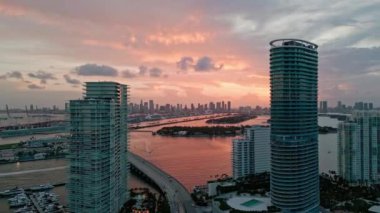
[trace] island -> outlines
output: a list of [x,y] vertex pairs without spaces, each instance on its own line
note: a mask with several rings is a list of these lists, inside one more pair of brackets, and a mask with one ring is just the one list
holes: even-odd
[[244,128],[245,127],[237,126],[202,126],[198,127],[188,126],[173,126],[171,127],[164,127],[157,131],[158,136],[159,135],[166,136],[211,136],[209,137],[218,136],[235,136],[241,134]]
[[[207,136],[211,137],[216,136],[235,136],[240,135],[244,133],[244,129],[250,127],[248,124],[244,126],[197,126],[199,127],[193,126],[178,126],[164,127],[153,134],[157,134],[163,136],[189,137],[203,136]],[[319,134],[323,134],[336,133],[338,129],[333,127],[323,126],[324,127],[319,126]]]
[[319,126],[319,134],[326,134],[333,133],[337,133],[337,128],[335,128],[327,126],[322,126],[324,127]]
[[226,117],[211,119],[207,120],[206,123],[211,124],[234,124],[243,122],[248,120],[257,118],[257,116],[256,115],[240,114],[238,115],[230,116]]

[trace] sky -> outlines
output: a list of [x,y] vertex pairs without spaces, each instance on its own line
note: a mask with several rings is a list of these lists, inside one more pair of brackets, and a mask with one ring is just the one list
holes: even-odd
[[235,105],[269,106],[269,41],[280,38],[299,38],[319,44],[319,100],[328,100],[330,106],[334,106],[339,99],[349,105],[356,101],[374,102],[375,106],[380,106],[380,25],[379,18],[380,0],[313,1],[305,0],[286,1],[276,0],[122,0],[86,0],[64,1],[40,0],[0,0],[0,108],[4,108],[6,104],[15,107],[22,107],[26,104],[45,106],[57,105],[62,107],[66,101],[80,98],[82,94],[82,84],[87,81],[115,81],[130,85],[131,102],[152,99],[161,104],[168,103],[206,103],[210,101],[229,100]]

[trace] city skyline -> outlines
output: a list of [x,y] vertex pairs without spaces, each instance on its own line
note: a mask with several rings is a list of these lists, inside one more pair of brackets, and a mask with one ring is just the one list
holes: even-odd
[[379,105],[380,95],[374,91],[380,90],[378,83],[379,78],[380,42],[375,35],[379,32],[379,24],[375,17],[380,7],[379,1],[364,2],[350,1],[332,3],[326,1],[306,2],[257,1],[253,2],[239,1],[232,3],[228,1],[198,1],[194,3],[183,1],[174,2],[165,0],[157,2],[140,1],[134,2],[115,1],[106,5],[100,1],[79,1],[74,5],[63,2],[51,3],[45,0],[31,2],[17,1],[1,1],[0,6],[0,17],[2,17],[2,31],[0,68],[1,90],[6,91],[0,98],[0,102],[22,107],[26,102],[32,104],[45,103],[51,105],[79,97],[78,87],[85,81],[116,81],[131,85],[131,101],[138,102],[141,98],[147,99],[157,98],[159,103],[188,102],[203,102],[229,99],[237,105],[250,105],[254,99],[256,105],[269,106],[269,70],[266,43],[272,39],[281,37],[302,38],[319,44],[321,53],[320,66],[319,99],[331,102],[341,101],[351,103],[363,97],[369,102]]
[[220,0],[171,1],[79,0],[73,2],[44,0],[2,0],[0,6],[0,97],[0,211],[31,212],[133,212],[137,211],[182,213],[219,212],[282,212],[286,213],[317,212],[380,212],[380,165],[380,92],[380,23],[378,19],[380,0],[368,1],[351,0],[343,1]]

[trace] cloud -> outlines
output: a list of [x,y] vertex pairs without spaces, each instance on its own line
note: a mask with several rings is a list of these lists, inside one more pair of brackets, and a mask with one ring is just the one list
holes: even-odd
[[[155,67],[150,68],[144,65],[140,65],[139,68],[138,74],[141,76],[145,76],[146,73],[147,75],[148,73],[149,77],[157,78],[162,77],[166,78],[169,76],[166,74],[164,74],[164,72],[161,68]],[[127,69],[128,73],[122,73],[127,75],[128,76],[135,77],[137,76],[135,75],[128,70]]]
[[106,65],[88,64],[84,64],[86,65],[77,66],[79,67],[74,68],[74,73],[84,76],[111,76],[113,77],[118,75],[118,71],[114,68]]
[[139,67],[139,75],[145,75],[147,72],[148,68],[146,66],[142,65],[140,66]]
[[187,71],[188,70],[194,66],[194,61],[192,57],[185,56],[183,57],[176,63],[177,67],[178,68],[183,71]]
[[0,76],[0,79],[4,79],[4,80],[9,78],[20,79],[20,80],[23,79],[23,74],[21,72],[17,71],[11,71],[13,72],[8,72],[5,74]]
[[[369,82],[354,84],[356,90],[375,90],[379,84],[370,79],[379,80],[379,52],[374,50],[369,51],[350,49],[346,47],[356,47],[367,48],[380,47],[378,14],[380,6],[379,1],[329,1],[325,0],[308,2],[298,0],[289,2],[273,1],[219,0],[200,1],[195,4],[190,1],[148,1],[151,6],[147,7],[146,1],[113,1],[108,5],[112,10],[112,16],[108,16],[103,4],[97,0],[92,2],[90,11],[86,1],[78,1],[74,7],[66,7],[64,1],[53,4],[31,3],[27,1],[4,1],[0,14],[6,17],[3,21],[2,39],[6,48],[15,51],[4,51],[0,57],[4,59],[2,66],[6,71],[30,69],[36,71],[53,63],[56,69],[49,69],[60,79],[73,61],[86,61],[119,65],[150,65],[144,69],[138,68],[119,69],[119,77],[123,75],[122,70],[128,69],[137,76],[132,83],[138,85],[148,77],[150,82],[156,79],[158,84],[205,85],[220,81],[229,81],[249,86],[251,80],[265,86],[269,95],[269,78],[249,78],[247,73],[269,76],[269,48],[268,41],[284,37],[295,37],[319,43],[320,69],[320,88],[331,87],[351,78],[352,83],[360,76]],[[160,81],[170,69],[170,65],[179,71],[195,72],[195,64],[199,75],[179,75],[173,78]],[[165,71],[160,78],[151,78],[148,70],[153,67],[158,67]],[[218,72],[218,75],[201,75],[205,72],[222,67],[229,72]],[[214,61],[204,59],[199,61],[199,56],[210,56]],[[135,19],[143,11],[150,16]],[[39,85],[39,81],[29,78],[24,71],[25,80],[35,81]],[[144,94],[136,94],[136,96],[153,95],[149,90]],[[378,93],[376,101],[380,103],[380,93]],[[256,90],[256,86],[252,86],[248,91]],[[72,77],[80,78],[76,75],[67,73]],[[34,48],[33,52],[25,51]],[[358,97],[356,93],[349,94]],[[338,92],[335,97],[340,98]],[[182,60],[181,56],[188,57]],[[163,99],[171,97],[158,97]]]
[[199,59],[195,61],[192,57],[187,56],[183,56],[177,63],[176,61],[177,68],[178,68],[183,71],[188,71],[186,70],[192,69],[195,71],[201,72],[205,72],[219,70],[223,68],[223,64],[217,65],[216,65],[211,57],[205,56],[198,58]]
[[[376,71],[379,65],[380,57],[380,48],[343,48],[338,50],[325,51],[321,51],[320,55],[320,59],[321,75],[333,75],[338,78],[343,78],[355,76],[360,75],[365,75],[371,72]],[[322,72],[326,70],[330,72]]]
[[41,86],[34,84],[29,84],[27,87],[30,89],[45,89],[43,88],[45,87]]
[[160,77],[163,72],[160,68],[154,67],[150,69],[149,70],[149,75],[150,77],[154,77],[156,78]]
[[127,78],[132,78],[136,77],[136,74],[131,71],[127,69],[127,70],[122,71],[121,73],[122,77]]
[[73,85],[77,85],[81,84],[80,80],[71,78],[68,74],[67,74],[63,75],[63,76],[66,82]]
[[205,56],[198,59],[196,64],[194,66],[194,70],[197,71],[203,72],[206,71],[219,70],[223,68],[223,64],[217,65],[216,65],[210,57],[206,56]]
[[28,75],[29,77],[39,79],[41,84],[46,84],[48,80],[56,80],[57,78],[51,73],[50,73],[43,71],[38,71],[35,73],[28,73]]

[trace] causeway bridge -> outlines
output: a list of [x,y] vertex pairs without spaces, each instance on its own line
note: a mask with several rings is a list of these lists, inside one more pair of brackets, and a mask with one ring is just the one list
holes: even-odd
[[155,182],[161,190],[165,192],[170,205],[171,213],[195,213],[197,212],[194,206],[193,207],[193,202],[189,192],[187,190],[181,183],[167,173],[163,171],[156,166],[137,155],[129,152],[128,158],[129,162]]

